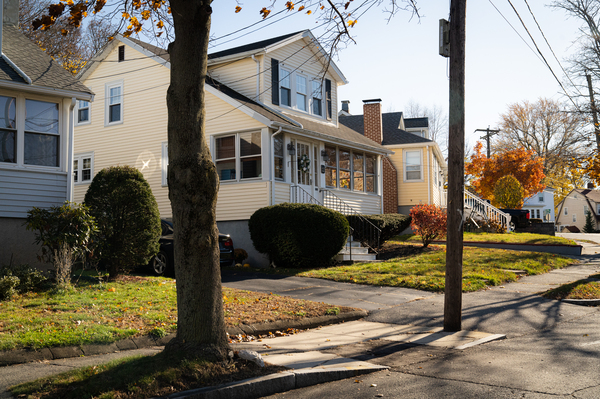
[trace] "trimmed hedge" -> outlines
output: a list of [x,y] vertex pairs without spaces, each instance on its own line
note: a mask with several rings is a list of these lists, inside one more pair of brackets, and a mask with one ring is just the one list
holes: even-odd
[[359,217],[351,215],[347,216],[346,217],[353,228],[354,239],[358,241],[365,242],[374,249],[380,248],[389,240],[399,234],[410,226],[411,220],[410,216],[394,213],[388,214],[360,215],[372,223],[381,230],[381,234],[378,244],[375,239],[369,240],[365,231],[363,234],[363,229],[359,228]]
[[269,255],[271,261],[280,267],[314,267],[328,264],[331,260],[343,247],[346,242],[349,232],[349,225],[347,220],[342,214],[318,205],[285,203],[259,209],[252,215],[249,221],[249,227],[251,238],[255,247],[259,252]]

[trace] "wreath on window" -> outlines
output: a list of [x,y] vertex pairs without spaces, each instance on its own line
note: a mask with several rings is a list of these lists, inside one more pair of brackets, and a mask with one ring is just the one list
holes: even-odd
[[307,172],[309,171],[310,164],[310,160],[308,155],[306,154],[304,154],[300,157],[299,162],[299,166],[302,171],[306,173]]

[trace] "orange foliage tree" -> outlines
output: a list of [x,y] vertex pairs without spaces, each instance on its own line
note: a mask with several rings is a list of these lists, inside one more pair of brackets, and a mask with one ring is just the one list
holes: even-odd
[[495,206],[494,187],[499,179],[509,174],[514,176],[522,185],[524,198],[529,197],[536,193],[542,191],[545,187],[541,180],[545,177],[543,170],[543,158],[537,156],[533,150],[526,151],[523,147],[512,150],[508,150],[494,154],[488,159],[483,152],[483,146],[481,142],[477,142],[474,154],[471,155],[470,162],[465,163],[465,172],[471,176],[471,186],[477,194],[492,201]]

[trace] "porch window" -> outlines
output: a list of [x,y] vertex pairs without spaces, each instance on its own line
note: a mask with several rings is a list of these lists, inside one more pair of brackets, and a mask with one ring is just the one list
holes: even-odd
[[16,163],[16,139],[17,135],[16,116],[16,98],[10,97],[0,96],[0,162]]
[[283,137],[280,135],[273,138],[274,142],[274,175],[275,179],[280,180],[284,180],[284,160]]
[[59,107],[57,103],[26,99],[26,114],[25,123],[24,146],[24,163],[31,165],[59,167],[59,148],[60,142],[59,123]]
[[421,149],[416,151],[404,151],[404,165],[405,163],[404,179],[407,181],[422,181],[421,160]]
[[261,145],[261,132],[251,132],[249,133],[240,133],[228,136],[216,138],[215,143],[216,150],[215,163],[219,176],[222,181],[256,178],[262,176]]
[[325,162],[325,182],[327,187],[349,189],[362,192],[376,192],[376,157],[372,155],[341,149],[339,151],[334,147],[326,146],[325,149],[329,159]]

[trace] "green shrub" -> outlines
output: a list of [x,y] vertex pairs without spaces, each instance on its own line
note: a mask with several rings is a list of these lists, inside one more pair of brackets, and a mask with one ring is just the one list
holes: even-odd
[[120,274],[129,272],[137,266],[147,263],[159,250],[159,237],[161,232],[160,217],[157,204],[149,185],[139,170],[128,166],[104,168],[92,180],[84,199],[84,203],[90,208],[90,213],[95,217],[99,231],[98,247],[100,260],[107,265],[109,273],[109,279],[113,280]]
[[51,262],[54,267],[58,285],[66,284],[70,282],[72,264],[75,258],[83,258],[94,251],[94,240],[97,229],[95,221],[86,206],[68,202],[60,206],[55,206],[49,209],[42,209],[35,207],[28,211],[28,215],[25,222],[27,230],[33,230],[35,235],[35,242],[42,246],[42,253],[38,258],[42,261]]
[[447,215],[445,210],[440,207],[433,205],[420,204],[413,207],[410,212],[411,222],[411,226],[416,234],[422,237],[423,247],[427,247],[429,243],[439,237],[443,237],[446,235],[447,223]]
[[6,265],[1,267],[0,268],[0,300],[10,299],[13,296],[18,293],[24,293],[40,289],[48,280],[46,276],[39,270],[33,269],[26,265]]
[[353,238],[358,241],[364,242],[371,247],[375,249],[380,248],[385,244],[385,242],[398,235],[403,231],[410,226],[411,218],[405,215],[395,213],[393,214],[360,215],[382,231],[378,242],[377,243],[376,239],[370,240],[364,230],[358,227],[360,224],[360,217],[351,215],[347,216],[350,226],[354,229],[353,234]]
[[10,300],[13,296],[17,294],[17,287],[19,284],[19,278],[15,276],[10,275],[6,276],[0,277],[0,300]]
[[281,267],[311,267],[328,264],[335,255],[343,248],[349,233],[349,225],[347,219],[339,213],[318,205],[285,203],[259,209],[252,215],[249,221],[250,235],[256,249],[261,253],[268,254],[272,262]]

